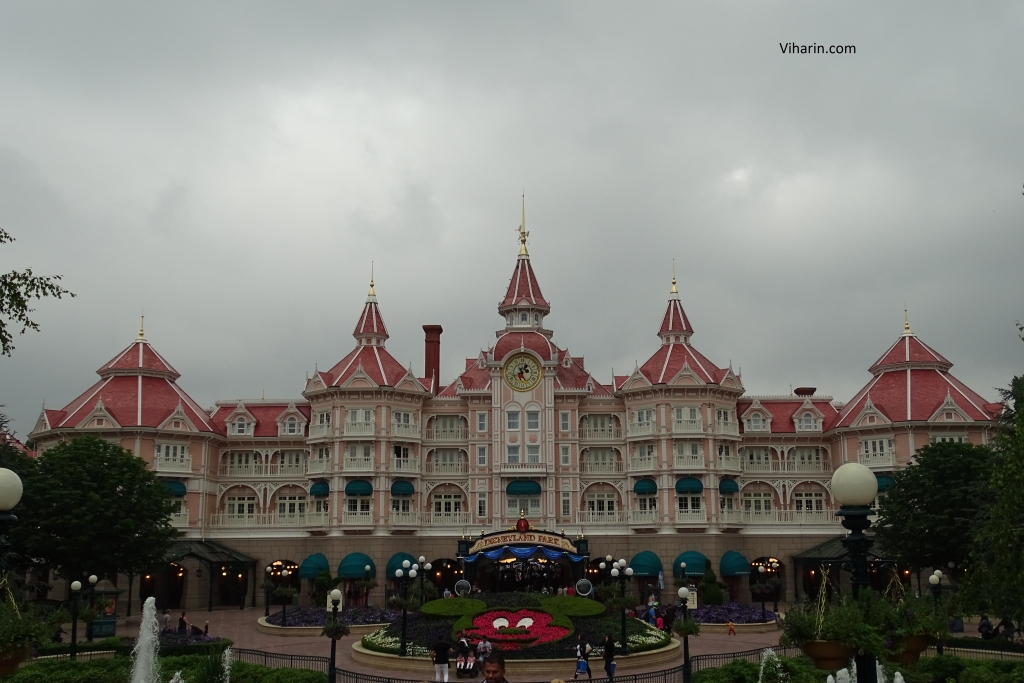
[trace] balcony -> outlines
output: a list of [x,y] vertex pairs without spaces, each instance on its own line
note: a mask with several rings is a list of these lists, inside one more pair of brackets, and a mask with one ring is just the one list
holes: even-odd
[[707,513],[705,509],[689,510],[678,510],[677,508],[675,519],[676,524],[707,524]]
[[617,474],[623,472],[623,464],[620,460],[608,461],[591,461],[584,458],[580,465],[580,472],[588,474]]
[[745,432],[752,433],[770,433],[769,422],[762,422],[755,424],[748,421],[745,424]]
[[309,459],[306,463],[306,474],[317,474],[330,472],[332,468],[331,465],[331,460],[328,458],[321,459],[318,458],[314,459]]
[[420,470],[419,463],[419,459],[415,457],[401,458],[392,456],[390,463],[391,471],[396,473],[419,474]]
[[718,519],[721,524],[730,525],[743,524],[743,511],[732,509],[723,509],[719,511]]
[[329,437],[333,435],[332,425],[328,423],[329,424],[314,424],[309,426],[309,439]]
[[179,528],[189,527],[189,516],[187,510],[180,512],[175,512],[170,514],[170,523],[172,527]]
[[392,423],[392,437],[403,438],[418,439],[420,436],[420,425],[416,424]]
[[375,436],[375,422],[371,421],[367,422],[361,421],[356,422],[350,421],[344,423],[344,428],[343,437],[356,437]]
[[722,435],[739,436],[739,426],[737,422],[731,421],[716,421],[716,433]]
[[594,427],[584,426],[580,432],[581,439],[585,441],[616,441],[621,439],[621,429],[617,427]]
[[660,517],[657,510],[631,510],[629,513],[629,524],[652,525],[656,525],[660,523]]
[[643,422],[637,422],[629,423],[628,428],[628,436],[631,437],[647,436],[654,435],[655,431],[655,423],[652,421],[645,421]]
[[465,441],[468,437],[468,430],[464,427],[454,427],[450,428],[427,428],[425,437],[427,441],[439,442],[440,441]]
[[392,510],[390,513],[388,523],[390,527],[397,527],[418,526],[420,522],[418,511],[406,511],[402,512]]
[[641,457],[633,457],[629,459],[629,471],[649,471],[655,469],[658,464],[657,458],[654,456],[643,456]]
[[717,463],[718,469],[721,471],[734,471],[736,472],[741,471],[742,466],[740,456],[718,456]]
[[343,461],[343,470],[347,472],[370,472],[374,471],[374,458],[354,457],[346,456]]
[[210,527],[290,527],[322,526],[330,524],[329,513],[274,513],[236,514],[216,513],[211,516]]
[[153,471],[158,472],[190,473],[192,468],[191,465],[191,456],[186,456],[175,458],[155,457],[153,465]]
[[866,454],[862,452],[858,454],[858,462],[869,467],[885,467],[890,468],[895,466],[895,457],[893,451],[882,451],[882,452]]
[[219,476],[226,477],[239,477],[243,478],[250,477],[273,476],[302,476],[307,472],[305,463],[263,464],[247,463],[249,464],[221,465],[218,471]]
[[704,469],[704,459],[703,455],[686,455],[674,454],[673,464],[675,469]]
[[538,461],[536,462],[522,462],[516,463],[502,462],[496,464],[497,471],[510,474],[523,474],[546,473],[547,468],[545,463]]
[[470,514],[463,512],[427,512],[422,517],[424,524],[432,526],[467,526],[470,522]]
[[583,511],[579,511],[577,515],[576,523],[580,524],[597,525],[603,525],[622,524],[625,522],[623,513],[619,512]]
[[813,511],[777,510],[747,510],[739,511],[741,515],[740,522],[747,524],[833,524],[837,521],[832,510]]
[[673,421],[672,430],[674,434],[702,434],[704,430],[702,422],[700,419],[678,419]]
[[778,465],[783,464],[777,461],[767,460],[756,460],[752,461],[748,459],[742,461],[742,470],[745,472],[754,472],[759,473],[776,472],[780,471]]
[[468,468],[465,462],[443,462],[428,461],[426,464],[426,474],[431,475],[458,476],[467,474]]
[[372,526],[374,522],[374,518],[372,512],[368,511],[345,511],[342,516],[342,523],[347,526]]

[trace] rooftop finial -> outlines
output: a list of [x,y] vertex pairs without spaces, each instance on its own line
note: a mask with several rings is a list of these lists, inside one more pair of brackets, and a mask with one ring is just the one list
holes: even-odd
[[371,261],[371,276],[368,297],[375,297],[374,284],[374,263],[375,262]]
[[144,314],[141,315],[139,333],[136,341],[145,342],[146,340],[144,333]]
[[672,294],[678,294],[676,283],[675,264],[675,258],[672,261],[672,286],[670,292]]
[[905,304],[904,314],[905,312],[905,317],[904,330],[903,335],[911,335],[913,334],[910,327],[909,322],[908,311]]
[[520,242],[520,247],[519,256],[528,256],[528,253],[526,245],[527,239],[530,233],[525,229],[525,191],[522,197],[522,213],[521,224],[518,229]]

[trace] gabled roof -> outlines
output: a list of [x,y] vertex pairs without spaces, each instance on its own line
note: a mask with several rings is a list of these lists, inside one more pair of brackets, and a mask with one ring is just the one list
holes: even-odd
[[951,368],[953,364],[928,346],[908,330],[868,369],[873,374],[877,374],[887,368],[909,364],[917,366],[928,365],[947,370]]
[[550,306],[543,296],[530,262],[528,255],[520,255],[517,262],[505,296],[499,306],[498,311],[503,314],[508,309],[519,306],[527,306],[539,308],[546,312],[550,310]]
[[681,305],[674,276],[667,308],[658,334],[664,339],[665,335],[680,335],[687,339],[692,335],[693,330]]
[[103,377],[119,374],[135,375],[141,373],[159,375],[165,375],[175,380],[181,376],[145,339],[138,339],[97,370],[97,374]]
[[[216,426],[218,433],[227,434],[226,421],[238,411],[238,407],[243,406],[244,412],[255,420],[253,436],[258,437],[277,437],[279,433],[278,422],[291,407],[292,402],[284,401],[271,403],[264,399],[251,401],[230,401],[218,402],[209,420]],[[295,411],[301,414],[307,424],[310,420],[311,410],[309,404],[294,402]],[[294,437],[301,438],[301,434]]]
[[365,303],[363,311],[352,335],[358,339],[365,336],[381,337],[386,340],[389,336],[387,330],[379,310],[375,294],[373,292],[372,282],[370,292]]
[[[761,397],[748,397],[737,402],[737,414],[743,417],[756,400],[763,412],[771,414],[771,434],[788,433],[796,433],[794,417],[798,413],[802,414],[806,403],[804,398],[794,397],[790,400]],[[825,432],[832,427],[838,416],[838,412],[828,397],[809,397],[805,400],[822,415],[821,431]],[[741,431],[745,431],[743,423],[741,419]],[[750,435],[756,435],[760,432],[751,432]]]
[[678,342],[671,342],[662,345],[640,368],[640,372],[653,384],[666,384],[672,381],[682,370],[688,370],[702,382],[708,384],[717,384],[729,373],[728,369],[719,368],[701,354],[688,343]]

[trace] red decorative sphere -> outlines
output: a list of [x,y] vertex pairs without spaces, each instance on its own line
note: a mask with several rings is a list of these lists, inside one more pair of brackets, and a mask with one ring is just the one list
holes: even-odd
[[529,532],[530,526],[528,520],[524,518],[520,518],[516,523],[516,530],[521,533]]

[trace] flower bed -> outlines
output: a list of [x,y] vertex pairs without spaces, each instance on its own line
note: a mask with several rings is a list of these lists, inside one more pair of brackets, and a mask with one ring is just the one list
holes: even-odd
[[[729,603],[721,606],[704,605],[690,611],[690,617],[699,623],[719,623],[723,624],[731,621],[735,624],[767,623],[762,618],[761,605]],[[774,622],[777,614],[769,609],[765,610],[767,622]]]
[[[350,626],[370,624],[392,623],[401,617],[401,611],[392,609],[383,610],[375,607],[360,607],[347,609],[338,613],[340,621]],[[323,606],[307,606],[289,609],[287,613],[287,623],[289,627],[322,627],[326,621],[328,613]],[[276,626],[282,626],[282,615],[279,609],[266,618],[267,623]]]

